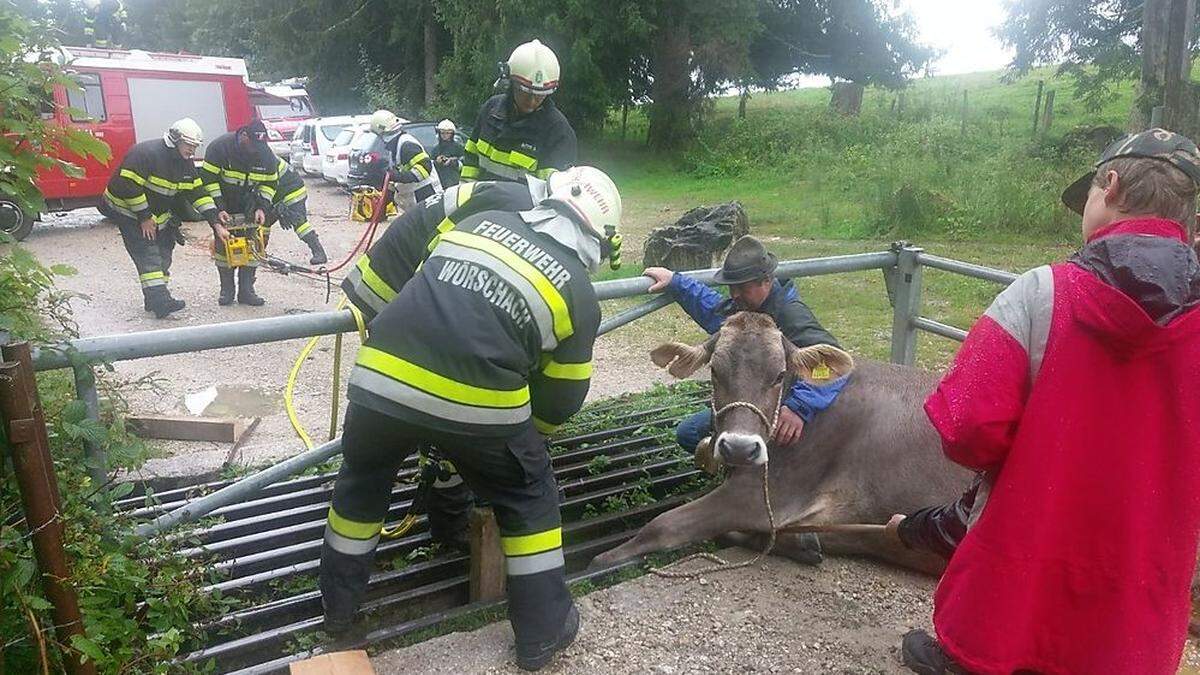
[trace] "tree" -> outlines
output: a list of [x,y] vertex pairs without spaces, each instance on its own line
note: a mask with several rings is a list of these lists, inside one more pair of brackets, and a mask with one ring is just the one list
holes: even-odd
[[4,0],[0,4],[0,75],[0,198],[11,200],[27,213],[39,213],[45,204],[33,181],[39,171],[59,169],[71,176],[82,176],[82,170],[70,160],[91,156],[104,162],[110,157],[110,148],[85,130],[58,126],[42,116],[51,104],[56,85],[78,90],[78,85],[62,70],[61,57],[47,14],[22,15],[14,3]]
[[[1194,0],[1008,0],[1006,19],[997,32],[998,36],[1017,51],[1011,66],[1014,73],[1021,74],[1036,66],[1058,64],[1058,73],[1074,77],[1076,93],[1091,109],[1097,109],[1110,98],[1114,84],[1136,78],[1140,81],[1139,95],[1130,116],[1130,128],[1141,129],[1149,121],[1151,107],[1166,103],[1165,85],[1169,76],[1180,83],[1179,91],[1193,88],[1185,85],[1191,64],[1190,53],[1196,41],[1194,26],[1200,8]],[[1195,107],[1185,102],[1176,101],[1176,107]],[[1154,21],[1146,22],[1146,16],[1156,17]],[[1182,31],[1172,39],[1171,31]],[[1196,122],[1183,122],[1185,126],[1194,126]]]

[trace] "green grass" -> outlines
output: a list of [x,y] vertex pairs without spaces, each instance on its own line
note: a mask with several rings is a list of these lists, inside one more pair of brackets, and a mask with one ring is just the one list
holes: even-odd
[[[680,153],[668,155],[647,150],[642,143],[647,122],[641,110],[630,113],[629,140],[620,141],[618,118],[608,126],[604,135],[584,150],[584,159],[610,170],[620,186],[634,235],[672,220],[692,205],[738,199],[747,207],[755,232],[786,237],[850,239],[896,237],[1002,241],[1070,241],[1076,219],[1057,202],[1059,191],[1088,167],[1097,149],[1070,140],[1072,130],[1101,126],[1124,127],[1133,99],[1133,83],[1120,87],[1100,110],[1091,111],[1075,99],[1072,82],[1044,69],[1009,83],[998,72],[921,79],[903,92],[868,89],[859,118],[844,118],[828,111],[828,91],[822,88],[757,94],[750,100],[746,120],[736,120],[737,98],[717,98],[695,143]],[[1048,134],[1035,140],[1030,133],[1038,79],[1056,92],[1055,122]],[[968,94],[967,133],[961,133],[962,91]]]
[[[1133,82],[1118,86],[1100,110],[1090,110],[1075,97],[1072,81],[1045,68],[1008,82],[999,71],[920,79],[903,92],[868,89],[860,117],[844,118],[828,111],[829,91],[821,88],[755,94],[748,103],[746,120],[736,120],[737,97],[716,98],[695,143],[681,152],[666,154],[649,150],[643,143],[648,122],[642,110],[631,111],[627,139],[621,141],[619,117],[613,118],[602,136],[583,148],[583,159],[609,170],[621,189],[624,203],[625,268],[602,279],[639,273],[644,239],[652,228],[670,224],[691,207],[739,199],[750,217],[751,228],[782,260],[882,250],[903,238],[937,254],[1018,272],[1065,257],[1079,242],[1079,219],[1059,203],[1060,190],[1089,168],[1099,149],[1081,138],[1082,131],[1105,126],[1123,129],[1133,102]],[[827,327],[857,354],[886,359],[890,346],[891,314],[881,273],[872,272],[798,280],[801,293]],[[992,300],[999,286],[929,269],[925,272],[924,315],[967,329]],[[703,335],[676,307],[659,312],[604,339],[635,354],[663,340],[699,341]],[[1054,123],[1046,135],[1032,136],[1033,112],[1039,80],[1056,93]],[[922,334],[917,363],[931,369],[943,368],[958,346],[952,341]],[[606,316],[643,300],[634,299],[605,302]],[[962,133],[962,92],[968,92],[967,131]]]

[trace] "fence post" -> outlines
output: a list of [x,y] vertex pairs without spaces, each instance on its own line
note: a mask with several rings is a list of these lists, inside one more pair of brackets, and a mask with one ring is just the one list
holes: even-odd
[[[86,418],[99,423],[99,406],[96,385],[95,373],[90,365],[80,364],[72,366],[77,399],[84,403],[86,412]],[[107,482],[107,455],[103,448],[90,441],[85,441],[84,446],[87,459],[88,472],[92,480],[94,489],[98,489]]]
[[1055,90],[1049,90],[1046,94],[1045,104],[1042,121],[1042,134],[1047,134],[1050,130],[1053,124],[1054,114]]
[[0,350],[0,416],[11,452],[14,474],[17,480],[27,527],[30,533],[44,591],[53,608],[52,615],[67,671],[75,675],[92,675],[96,672],[94,662],[82,662],[81,654],[72,647],[71,636],[84,634],[78,599],[68,581],[71,577],[63,545],[63,526],[59,490],[50,451],[44,415],[38,397],[29,344],[22,342],[4,345]]
[[923,252],[922,248],[905,245],[897,249],[898,257],[893,279],[894,297],[891,361],[898,364],[911,365],[915,362],[916,332],[913,320],[919,316],[921,304],[922,268],[918,261],[918,255]]
[[469,576],[469,588],[470,602],[488,601],[500,599],[504,596],[506,576],[505,559],[501,546],[499,530],[492,508],[472,508],[469,520],[470,565]]
[[1038,82],[1037,94],[1033,114],[1033,119],[1032,134],[1035,139],[1038,135],[1039,122],[1041,114],[1042,101],[1044,85],[1044,81],[1040,80]]

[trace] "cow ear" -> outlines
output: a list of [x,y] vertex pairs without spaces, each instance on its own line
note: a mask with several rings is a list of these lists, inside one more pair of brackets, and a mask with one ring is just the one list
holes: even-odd
[[677,342],[672,342],[663,344],[651,351],[651,358],[654,364],[661,368],[666,368],[674,377],[682,379],[688,377],[710,361],[719,334],[714,334],[705,343],[695,346],[690,346]]
[[850,354],[836,347],[824,344],[819,344],[801,348],[794,346],[785,336],[782,340],[784,347],[788,371],[797,378],[815,384],[824,384],[848,375],[854,368],[854,360]]

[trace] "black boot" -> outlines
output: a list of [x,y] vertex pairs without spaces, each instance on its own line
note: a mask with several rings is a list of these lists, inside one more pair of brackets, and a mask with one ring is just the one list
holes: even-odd
[[309,246],[311,254],[310,265],[322,265],[328,262],[328,257],[320,241],[316,231],[311,231],[300,238]]
[[238,282],[237,303],[253,306],[261,306],[265,304],[265,300],[256,294],[254,287],[257,267],[244,266],[237,269]]
[[901,654],[903,664],[912,671],[924,675],[959,675],[967,672],[950,658],[942,649],[935,638],[922,630],[912,630],[903,636]]
[[558,638],[552,641],[538,644],[528,645],[516,644],[516,665],[525,671],[537,671],[544,667],[553,659],[554,655],[570,646],[574,642],[581,622],[577,608],[572,604],[563,625],[563,629]]
[[148,310],[153,312],[156,318],[161,319],[172,313],[181,310],[187,305],[183,300],[173,298],[165,286],[158,286],[151,289],[147,289],[149,292],[144,293],[144,305]]
[[220,292],[218,302],[219,306],[228,306],[233,302],[235,290],[234,269],[223,267],[217,267],[220,283]]

